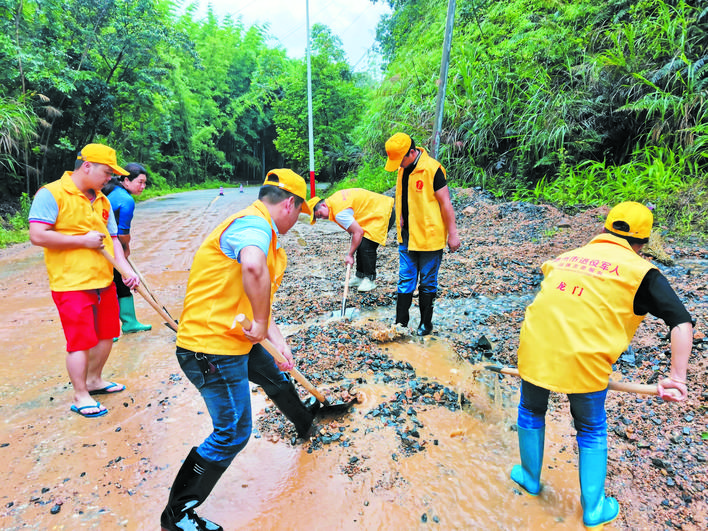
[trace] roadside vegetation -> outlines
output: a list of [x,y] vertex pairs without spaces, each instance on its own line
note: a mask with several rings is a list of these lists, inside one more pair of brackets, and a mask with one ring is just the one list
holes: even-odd
[[[659,226],[674,235],[703,237],[708,231],[708,117],[708,0],[508,0],[458,2],[438,159],[445,165],[451,186],[483,188],[501,199],[546,202],[574,209],[631,199],[653,204]],[[72,168],[77,151],[88,142],[103,142],[116,148],[123,162],[139,161],[151,170],[146,198],[211,182],[261,181],[268,169],[287,166],[306,176],[309,170],[305,60],[288,58],[283,49],[270,47],[268,26],[245,27],[239,19],[197,18],[195,6],[170,0],[0,0],[0,195],[20,209],[20,195],[32,196],[38,187]],[[349,65],[339,38],[321,24],[312,27],[312,71],[315,171],[319,182],[336,182],[331,190],[358,185],[381,193],[395,184],[395,174],[383,172],[385,139],[398,130],[408,132],[420,146],[431,145],[447,0],[386,0],[393,10],[379,25],[377,41],[385,62],[383,72],[357,73]],[[0,244],[12,242],[21,220],[2,210]]]
[[[546,201],[562,206],[611,204],[628,199],[654,203],[657,220],[671,231],[683,235],[708,233],[708,207],[706,170],[708,166],[708,1],[619,0],[593,1],[514,0],[507,2],[479,0],[458,3],[439,157],[454,185],[479,186],[506,200]],[[419,144],[430,145],[447,1],[443,0],[391,0],[396,11],[380,26],[378,36],[387,61],[386,77],[374,93],[368,112],[355,133],[366,161],[376,160],[389,133],[396,129],[408,131]]]
[[29,237],[29,225],[27,220],[27,216],[29,212],[31,202],[28,194],[22,194],[19,207],[12,213],[4,215],[0,215],[0,249],[12,244],[27,241]]

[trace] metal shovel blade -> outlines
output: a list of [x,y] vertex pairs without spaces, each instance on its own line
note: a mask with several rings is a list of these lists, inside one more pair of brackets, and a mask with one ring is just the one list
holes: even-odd
[[329,317],[330,319],[335,318],[353,319],[359,313],[357,308],[351,307],[350,308],[346,308],[344,317],[341,313],[341,310],[336,310],[332,312]]
[[316,400],[311,400],[310,404],[307,404],[308,409],[317,416],[334,416],[341,415],[348,412],[357,402],[357,398],[355,397],[350,400],[340,402],[333,404],[327,400],[325,403],[321,403]]

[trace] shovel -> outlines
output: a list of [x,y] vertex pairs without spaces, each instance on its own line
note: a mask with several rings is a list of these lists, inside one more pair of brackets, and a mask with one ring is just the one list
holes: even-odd
[[[608,386],[609,390],[622,392],[626,392],[647,395],[658,395],[658,388],[656,385],[642,384],[630,382],[621,382],[609,380]],[[519,369],[508,367],[501,367],[490,365],[486,365],[484,369],[497,373],[520,377]],[[679,398],[680,394],[676,389],[667,389],[667,394],[668,394],[675,398]]]
[[[349,401],[338,404],[331,404],[327,399],[297,368],[293,367],[289,372],[302,386],[316,398],[320,405],[320,408],[317,413],[320,414],[340,414],[346,412],[357,402],[356,397]],[[286,363],[286,358],[267,338],[260,343],[273,357],[278,363]],[[242,328],[250,329],[252,324],[248,317],[243,314],[238,314],[234,320],[234,327],[236,323],[240,324]]]
[[335,310],[330,313],[327,320],[337,320],[345,318],[352,319],[358,314],[358,310],[353,307],[347,309],[346,304],[347,297],[349,288],[349,283],[351,271],[351,264],[347,264],[346,275],[341,311]]
[[[140,294],[157,312],[165,321],[168,327],[172,329],[176,332],[178,328],[177,323],[172,318],[149,294],[141,282],[136,289]],[[113,256],[105,250],[105,247],[100,249],[101,254],[105,257],[120,274],[125,277],[129,276],[123,268],[119,267]]]
[[351,269],[351,264],[347,264],[346,275],[344,287],[343,298],[342,304],[341,317],[344,318],[346,314],[346,301],[348,292],[349,284]]
[[[128,256],[126,259],[131,266],[134,271],[138,276],[140,280],[141,285],[143,285],[148,293],[155,303],[159,305],[163,309],[165,313],[171,317],[171,315],[164,305],[160,302],[151,289],[147,281],[138,269],[132,260]],[[172,318],[175,323],[178,322]]]

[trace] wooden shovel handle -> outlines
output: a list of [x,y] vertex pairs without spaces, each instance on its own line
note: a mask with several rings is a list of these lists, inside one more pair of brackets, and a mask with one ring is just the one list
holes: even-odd
[[[624,392],[647,395],[658,395],[658,388],[656,385],[642,384],[630,382],[621,382],[610,380],[608,386],[609,389],[613,391]],[[519,377],[521,377],[517,368],[503,367],[498,371],[504,374]],[[680,395],[676,389],[667,389],[666,392],[677,399]]]
[[[296,380],[322,404],[328,404],[327,399],[325,397],[297,368],[293,367],[289,372]],[[267,338],[259,343],[273,356],[276,361],[282,364],[287,363],[287,359]],[[252,324],[246,315],[242,314],[238,314],[235,318],[234,322],[240,324],[241,328],[250,329]]]
[[[178,328],[177,324],[153,299],[142,284],[139,284],[136,289],[140,294],[166,322],[168,326],[176,332]],[[123,277],[127,277],[131,275],[126,270],[119,266],[113,256],[104,249],[106,248],[101,248],[100,251],[102,254]]]
[[147,281],[136,266],[130,257],[126,257],[127,261],[139,278],[141,283],[145,288],[147,292],[152,298],[156,303],[160,304],[156,297],[154,295]]
[[127,257],[126,259],[133,270],[138,276],[140,280],[141,285],[143,285],[146,291],[155,303],[162,308],[163,311],[169,316],[172,321],[176,324],[174,320],[164,304],[160,301],[151,289],[147,281],[141,273],[134,263],[131,258]]
[[[659,394],[657,385],[635,383],[633,382],[624,382],[609,380],[609,389],[614,391],[625,392],[648,395],[657,395]],[[666,389],[666,393],[674,398],[680,398],[680,391],[670,388]]]

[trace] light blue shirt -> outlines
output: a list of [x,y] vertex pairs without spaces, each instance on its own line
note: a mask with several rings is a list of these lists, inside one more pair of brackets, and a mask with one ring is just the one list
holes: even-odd
[[118,228],[118,233],[122,235],[126,235],[130,234],[131,223],[134,215],[135,206],[135,202],[130,193],[125,189],[117,184],[114,189],[107,195],[115,217]]
[[[44,187],[39,189],[34,198],[31,206],[28,218],[30,222],[38,222],[51,225],[55,225],[59,212],[59,207],[54,197],[50,191]],[[109,217],[107,225],[107,229],[111,237],[117,236],[117,225],[113,211],[109,209]]]
[[246,246],[254,246],[260,248],[267,257],[270,246],[272,233],[274,229],[277,235],[277,227],[272,224],[272,228],[265,219],[259,216],[249,215],[234,220],[223,232],[220,238],[220,248],[225,255],[232,259],[236,260],[240,263],[240,253]]

